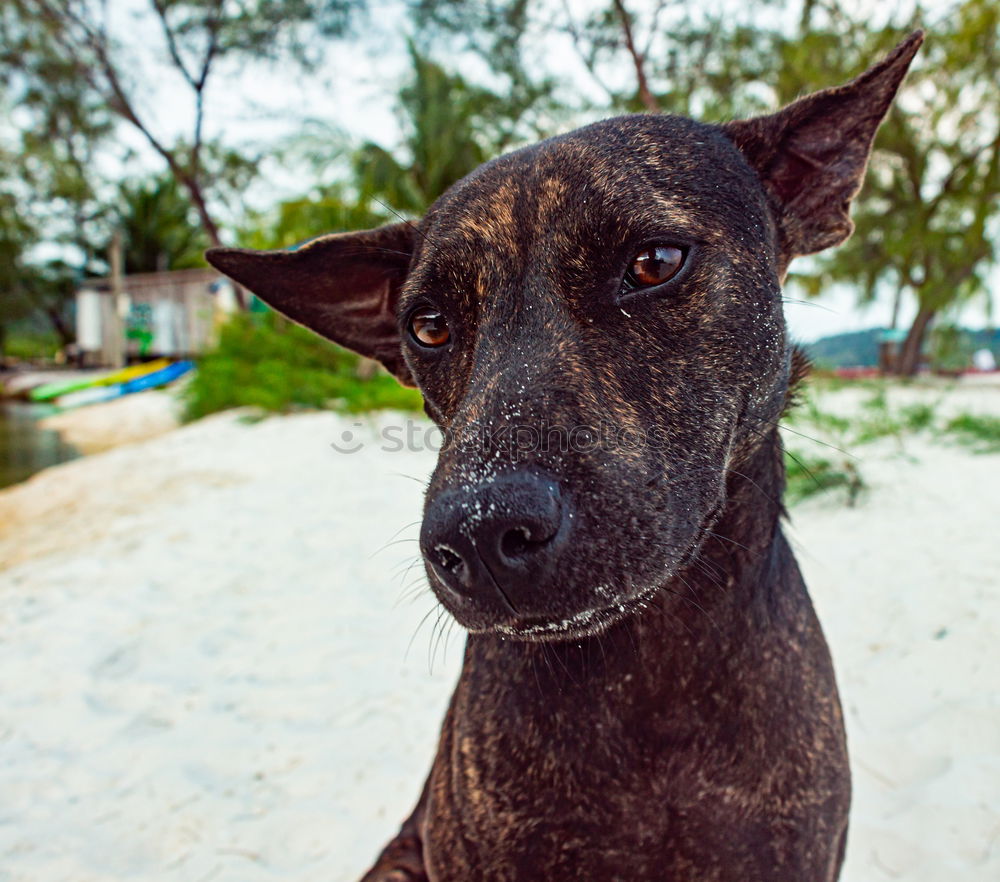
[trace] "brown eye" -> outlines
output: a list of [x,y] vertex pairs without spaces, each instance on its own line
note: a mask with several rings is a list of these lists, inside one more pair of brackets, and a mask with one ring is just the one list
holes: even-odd
[[646,248],[639,252],[634,258],[626,275],[627,280],[637,287],[647,287],[659,285],[667,281],[677,273],[684,261],[684,254],[682,250],[676,247],[659,245]]
[[433,307],[423,307],[418,309],[412,314],[409,324],[410,333],[417,342],[426,347],[439,347],[444,345],[449,341],[450,335],[448,327],[441,313]]

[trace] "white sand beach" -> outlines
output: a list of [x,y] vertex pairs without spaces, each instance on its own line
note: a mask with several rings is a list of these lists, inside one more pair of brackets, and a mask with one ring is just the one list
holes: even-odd
[[[393,452],[379,448],[378,429],[403,419],[387,413],[371,420],[314,412],[255,422],[231,412],[48,470],[0,494],[0,882],[109,882],[113,880],[354,882],[411,807],[430,763],[440,719],[460,663],[462,635],[440,619],[422,581],[416,545],[423,482],[434,464],[435,451]],[[845,882],[987,882],[1000,876],[1000,460],[926,434],[879,441],[854,451],[868,487],[852,509],[834,492],[796,505],[788,528],[832,646],[849,728],[855,795]],[[953,407],[1000,415],[1000,387],[963,387]],[[353,454],[337,453],[330,443],[363,445]],[[849,391],[837,399],[848,412],[858,402]]]

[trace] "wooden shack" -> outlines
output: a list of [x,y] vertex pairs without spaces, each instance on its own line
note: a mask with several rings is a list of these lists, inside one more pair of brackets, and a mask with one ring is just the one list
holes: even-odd
[[235,298],[231,283],[213,269],[192,269],[123,276],[120,295],[114,296],[111,279],[89,279],[76,292],[76,319],[77,343],[82,361],[88,364],[110,365],[125,360],[156,357],[186,358],[204,351],[211,343],[220,319],[235,309]]

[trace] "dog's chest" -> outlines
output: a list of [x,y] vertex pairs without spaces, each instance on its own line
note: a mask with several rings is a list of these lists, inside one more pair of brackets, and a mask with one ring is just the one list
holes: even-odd
[[[802,849],[801,830],[824,824],[827,816],[846,819],[846,795],[838,785],[846,765],[839,719],[816,693],[813,676],[789,676],[789,634],[777,634],[754,677],[740,676],[724,655],[696,677],[683,677],[676,666],[647,663],[628,674],[616,669],[614,652],[589,669],[589,675],[553,659],[553,667],[565,680],[563,691],[548,691],[544,673],[511,665],[468,665],[456,692],[432,773],[423,833],[424,856],[432,882],[554,879],[621,880],[675,879],[724,880],[826,879],[832,856]],[[797,732],[795,742],[824,748],[789,758],[788,731]],[[817,828],[815,841],[837,841]],[[783,706],[786,718],[775,727],[774,714]],[[782,863],[787,873],[774,875],[774,868]],[[838,762],[816,762],[820,755]]]

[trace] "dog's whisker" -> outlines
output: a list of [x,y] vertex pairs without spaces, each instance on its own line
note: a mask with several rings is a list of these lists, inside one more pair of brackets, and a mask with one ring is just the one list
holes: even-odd
[[434,603],[427,613],[422,617],[408,643],[403,657],[404,661],[408,658],[408,654],[417,635],[424,624],[433,613],[440,607],[435,596]]
[[[421,555],[417,555],[410,560],[404,571],[399,576],[399,581],[403,582],[408,578],[410,573],[415,566],[417,566],[423,562],[423,558]],[[396,569],[402,569],[403,564],[401,564]],[[421,573],[421,578],[425,578],[425,574]]]
[[[393,477],[397,477],[413,481],[417,483],[422,487],[426,488],[429,483],[429,478],[424,478],[399,472],[390,473]],[[417,521],[413,523],[421,523]]]
[[397,545],[409,543],[416,543],[420,540],[416,538],[402,538],[384,543],[385,544],[369,555],[369,559],[372,559],[378,555]]
[[444,607],[440,607],[438,617],[432,630],[431,640],[429,644],[429,673],[433,676],[433,670],[444,629],[448,622],[447,613]]
[[392,608],[395,609],[405,604],[411,604],[421,597],[428,593],[432,593],[430,587],[423,578],[418,578],[409,583],[401,592],[394,604]]

